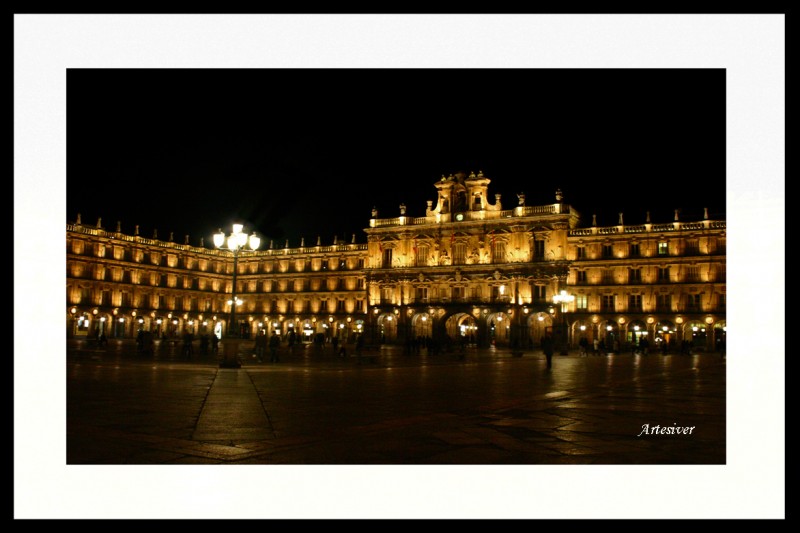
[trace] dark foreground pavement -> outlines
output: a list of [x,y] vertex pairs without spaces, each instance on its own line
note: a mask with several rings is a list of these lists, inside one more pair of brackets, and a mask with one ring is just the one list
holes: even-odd
[[[215,355],[183,357],[177,347],[161,347],[152,355],[139,355],[131,346],[112,342],[106,349],[91,349],[80,343],[70,345],[67,356],[67,464],[152,464],[417,465],[540,464],[667,464],[718,465],[726,463],[726,362],[719,354],[663,355],[554,356],[553,368],[548,370],[542,352],[528,351],[520,358],[500,350],[468,350],[466,354],[405,355],[397,348],[383,348],[375,360],[344,359],[306,347],[291,355],[282,350],[280,363],[257,362],[243,346],[241,369],[220,368]],[[692,428],[690,434],[653,434],[654,427]]]

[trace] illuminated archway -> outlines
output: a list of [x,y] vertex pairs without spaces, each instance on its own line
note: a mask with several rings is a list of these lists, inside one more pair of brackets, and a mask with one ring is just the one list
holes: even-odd
[[433,324],[433,318],[428,312],[421,312],[414,315],[411,320],[412,334],[412,339],[432,338]]
[[634,320],[627,324],[627,331],[625,340],[630,343],[639,344],[642,338],[646,338],[650,341],[646,325],[642,320]]
[[684,341],[689,342],[692,349],[695,350],[705,350],[708,346],[710,338],[710,327],[702,321],[690,321],[684,325],[683,336]]
[[397,341],[397,331],[398,321],[396,316],[392,313],[385,313],[378,316],[377,321],[381,342],[386,342],[391,343]]
[[488,335],[489,343],[493,345],[500,345],[504,346],[509,344],[511,331],[511,320],[509,314],[502,312],[489,313],[486,319],[487,323]]
[[598,337],[605,348],[605,350],[611,352],[614,348],[614,343],[615,341],[619,343],[620,339],[620,330],[618,322],[610,318],[610,320],[600,322],[599,327]]
[[666,320],[662,320],[655,325],[655,341],[663,351],[668,350],[673,348],[676,342],[679,342],[679,336],[677,333],[676,327],[673,322]]
[[550,313],[544,312],[539,312],[532,315],[528,318],[528,326],[530,337],[532,340],[533,345],[539,345],[544,336],[553,332],[554,318]]
[[448,336],[453,340],[460,343],[472,344],[477,342],[478,328],[477,323],[474,317],[467,313],[461,312],[452,315],[448,317],[445,323],[445,329]]

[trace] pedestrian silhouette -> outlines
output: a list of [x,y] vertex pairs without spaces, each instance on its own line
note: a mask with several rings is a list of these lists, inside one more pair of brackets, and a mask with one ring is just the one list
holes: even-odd
[[266,352],[267,346],[267,339],[265,330],[260,330],[256,337],[255,344],[255,355],[259,362],[263,362],[264,356]]
[[580,353],[580,357],[587,356],[588,358],[588,348],[589,344],[587,338],[585,337],[581,337],[579,341]]
[[280,339],[276,332],[273,331],[273,333],[269,340],[270,358],[270,362],[279,362],[278,355],[278,348],[280,343]]
[[193,354],[193,334],[187,330],[183,336],[183,347],[182,351],[183,355],[190,359]]
[[552,359],[554,352],[554,346],[552,338],[550,335],[546,335],[542,340],[541,345],[546,358],[547,364],[548,369],[552,367]]

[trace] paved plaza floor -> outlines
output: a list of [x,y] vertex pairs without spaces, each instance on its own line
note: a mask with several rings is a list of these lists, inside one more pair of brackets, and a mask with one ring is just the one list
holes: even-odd
[[[19,517],[90,518],[718,518],[782,516],[783,449],[779,443],[784,426],[780,406],[753,407],[753,400],[781,399],[780,382],[761,378],[756,367],[743,368],[716,353],[649,355],[625,353],[602,356],[556,355],[549,370],[542,352],[528,349],[518,358],[505,349],[467,349],[466,353],[406,354],[398,347],[366,348],[363,359],[337,357],[330,348],[321,353],[306,345],[291,354],[283,347],[279,362],[257,361],[246,341],[239,345],[240,368],[221,368],[219,355],[182,355],[180,344],[159,342],[153,354],[138,354],[134,342],[113,340],[101,348],[72,340],[51,359],[21,359],[16,390],[18,401],[15,440],[15,506]],[[766,376],[782,375],[764,358]],[[41,392],[63,387],[55,398],[41,398]]]
[[292,354],[283,347],[279,363],[259,362],[245,345],[241,348],[242,368],[221,368],[213,355],[182,356],[179,346],[160,345],[153,355],[138,355],[130,344],[112,342],[100,350],[78,342],[70,344],[66,366],[67,464],[88,465],[264,464],[277,465],[530,465],[553,464],[634,465],[722,465],[726,463],[726,360],[716,353],[690,355],[635,355],[630,353],[582,357],[577,352],[555,356],[551,370],[539,350],[528,350],[520,358],[500,349],[468,349],[466,353],[406,354],[397,346],[366,350],[374,359],[338,358],[330,349],[320,353],[305,345]]

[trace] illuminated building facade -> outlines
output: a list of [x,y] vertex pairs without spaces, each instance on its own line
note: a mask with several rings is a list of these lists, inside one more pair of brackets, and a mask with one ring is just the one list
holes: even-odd
[[[306,342],[319,333],[348,341],[364,334],[367,344],[401,343],[420,338],[516,348],[534,347],[549,333],[562,345],[575,346],[581,337],[602,340],[608,349],[647,339],[652,350],[666,342],[676,348],[681,340],[692,341],[696,349],[714,350],[725,339],[725,221],[679,221],[677,211],[672,222],[624,225],[622,213],[616,226],[583,225],[582,216],[557,193],[553,204],[528,206],[520,193],[514,207],[504,210],[499,195],[489,196],[490,180],[479,172],[446,176],[436,183],[437,199],[428,201],[425,216],[411,217],[402,204],[397,217],[381,219],[373,208],[365,243],[341,243],[275,247],[239,253],[236,294],[243,300],[237,311],[236,333],[252,336],[261,329],[285,335],[293,330]],[[184,244],[133,235],[82,224],[79,220],[67,226],[67,336],[93,335],[102,329],[108,337],[133,337],[140,328],[160,336],[176,335],[187,329],[197,334],[225,331],[230,308],[233,260],[229,252]]]

